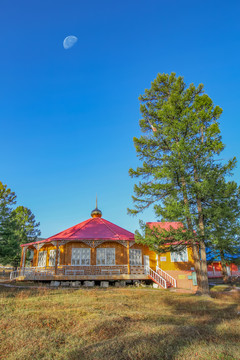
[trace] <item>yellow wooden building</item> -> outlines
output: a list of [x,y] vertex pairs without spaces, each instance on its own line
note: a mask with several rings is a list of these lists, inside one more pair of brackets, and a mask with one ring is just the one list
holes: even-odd
[[[194,265],[191,248],[187,248],[180,254],[170,252],[160,255],[158,255],[147,247],[141,244],[137,244],[134,239],[134,234],[102,218],[102,212],[96,207],[91,214],[91,218],[82,222],[47,239],[22,245],[22,254],[20,270],[14,275],[22,280],[49,281],[112,281],[126,280],[130,281],[143,280],[152,280],[160,286],[164,288],[173,287],[179,287],[195,289],[196,285],[194,281]],[[31,266],[26,266],[26,255],[29,250],[33,252],[33,257]],[[149,223],[167,228],[165,226],[178,226],[179,223]]]

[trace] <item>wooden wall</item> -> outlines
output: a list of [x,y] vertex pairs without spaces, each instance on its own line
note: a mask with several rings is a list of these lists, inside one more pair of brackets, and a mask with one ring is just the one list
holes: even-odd
[[[182,271],[190,270],[194,265],[192,250],[191,248],[188,248],[188,262],[171,262],[170,252],[157,256],[156,252],[149,250],[148,247],[141,244],[135,244],[129,248],[132,249],[142,249],[142,265],[144,265],[144,255],[148,255],[150,262],[150,267],[155,271],[157,263],[160,268],[166,271],[171,270],[184,270]],[[96,260],[97,248],[115,248],[115,265],[125,265],[128,263],[127,258],[127,248],[124,246],[114,241],[109,241],[101,244],[95,248],[91,248],[91,265],[96,265]],[[70,242],[59,247],[60,253],[60,265],[71,265],[71,260],[72,248],[89,248],[89,246],[82,242]],[[47,265],[48,267],[49,255],[49,251],[52,249],[56,249],[56,247],[51,244],[45,244],[39,251],[48,251],[47,258]],[[33,266],[37,266],[37,250],[34,250]],[[162,261],[161,258],[162,257],[166,258],[166,261]]]
[[[128,263],[127,256],[127,247],[114,241],[109,241],[101,244],[95,248],[91,248],[91,265],[96,265],[96,260],[97,248],[115,248],[115,265],[125,265]],[[89,246],[82,242],[70,242],[59,247],[60,253],[60,265],[71,265],[71,260],[72,248],[89,248]],[[149,255],[150,265],[154,270],[157,264],[156,255],[153,251],[150,251],[147,247],[140,244],[135,244],[129,248],[132,249],[142,249],[142,266],[144,263],[144,255]],[[39,252],[43,251],[47,251],[47,265],[48,267],[49,255],[49,251],[57,248],[51,244],[45,244],[39,251]],[[35,249],[34,251],[33,266],[37,266],[37,250]]]
[[[172,262],[171,260],[171,256],[170,252],[165,253],[158,256],[158,266],[165,271],[172,270],[180,270],[184,271],[188,270],[190,271],[193,266],[194,268],[194,264],[192,248],[187,248],[188,254],[188,262]],[[161,258],[166,258],[166,261],[161,260]]]

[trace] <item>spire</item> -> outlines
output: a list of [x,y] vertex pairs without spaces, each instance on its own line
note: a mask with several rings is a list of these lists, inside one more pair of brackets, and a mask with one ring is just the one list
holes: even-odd
[[98,208],[97,193],[96,196],[96,208],[91,212],[91,216],[94,218],[97,217],[101,218],[102,217],[102,213],[101,210],[98,209]]

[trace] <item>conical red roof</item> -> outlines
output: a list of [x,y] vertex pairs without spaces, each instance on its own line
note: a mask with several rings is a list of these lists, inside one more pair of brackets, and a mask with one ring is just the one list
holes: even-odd
[[97,217],[95,218],[91,218],[80,223],[46,239],[38,242],[30,243],[32,244],[50,242],[54,240],[119,240],[134,241],[134,234],[106,220],[102,218]]

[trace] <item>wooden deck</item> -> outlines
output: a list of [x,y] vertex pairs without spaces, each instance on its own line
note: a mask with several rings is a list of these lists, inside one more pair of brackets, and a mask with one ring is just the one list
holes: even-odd
[[24,281],[28,280],[39,281],[78,281],[76,280],[83,281],[87,280],[92,281],[102,281],[106,280],[107,281],[128,280],[145,280],[149,279],[148,275],[144,274],[129,274],[107,275],[42,275],[36,274],[32,276],[29,275],[16,277],[17,280]]
[[39,281],[50,281],[54,280],[59,281],[93,280],[100,281],[106,280],[110,281],[123,280],[144,280],[148,279],[148,275],[145,271],[143,266],[131,266],[128,273],[128,267],[125,265],[121,266],[117,265],[115,266],[85,266],[80,267],[66,266],[60,266],[56,269],[51,267],[39,268],[38,267],[22,268],[18,270],[11,273],[11,279]]

